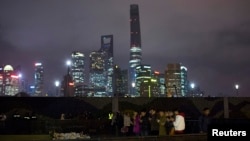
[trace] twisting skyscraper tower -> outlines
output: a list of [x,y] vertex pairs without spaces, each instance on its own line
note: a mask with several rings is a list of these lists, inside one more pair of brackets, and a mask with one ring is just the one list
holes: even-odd
[[141,48],[141,35],[140,28],[139,11],[139,6],[136,4],[131,4],[130,7],[130,59],[129,63],[130,67],[130,75],[129,73],[130,85],[129,83],[130,91],[131,95],[134,96],[135,92],[135,72],[135,68],[136,66],[141,64],[142,57]]

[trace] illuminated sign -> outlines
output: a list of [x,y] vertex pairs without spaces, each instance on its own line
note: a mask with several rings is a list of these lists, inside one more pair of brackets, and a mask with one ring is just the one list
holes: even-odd
[[41,66],[43,64],[41,63],[35,63],[35,66]]

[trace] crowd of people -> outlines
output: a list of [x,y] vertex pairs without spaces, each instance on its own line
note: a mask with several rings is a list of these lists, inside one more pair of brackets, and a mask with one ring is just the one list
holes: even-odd
[[112,120],[111,124],[114,130],[113,131],[115,132],[116,136],[124,135],[125,136],[161,136],[168,135],[183,134],[185,131],[185,113],[177,109],[170,111],[162,111],[164,110],[155,111],[157,110],[152,108],[149,111],[143,110],[139,112],[137,111],[133,111],[133,113],[127,112],[122,113],[120,112],[116,112],[113,117]]

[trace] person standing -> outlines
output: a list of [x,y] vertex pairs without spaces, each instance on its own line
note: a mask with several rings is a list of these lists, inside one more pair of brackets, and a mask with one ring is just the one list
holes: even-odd
[[173,123],[174,119],[174,115],[173,111],[166,111],[165,114],[167,120],[166,121],[165,128],[166,126],[166,134],[169,135],[174,135],[174,130],[175,132]]
[[159,117],[160,116],[158,121],[159,125],[159,136],[165,136],[166,134],[166,130],[165,125],[167,120],[165,115],[163,111],[160,111],[159,113]]
[[130,131],[132,123],[131,118],[129,112],[125,112],[123,116],[123,124],[122,131],[125,136],[126,136],[130,135]]
[[137,111],[134,111],[133,116],[133,133],[137,136],[141,135],[140,134],[140,116]]
[[147,114],[146,115],[146,110],[142,110],[144,111],[141,111],[140,123],[141,127],[141,136],[148,136],[149,135],[150,125],[149,118]]
[[151,131],[150,129],[150,135],[155,136],[157,136],[159,133],[159,125],[157,121],[158,117],[157,113],[155,109],[151,109],[149,112],[150,127]]
[[210,109],[208,108],[204,108],[202,112],[202,113],[198,119],[199,125],[199,129],[200,133],[207,133],[207,129],[209,124],[210,124],[211,120],[210,113]]
[[185,127],[185,116],[183,112],[180,112],[177,108],[175,111],[174,109],[175,118],[173,122],[174,127],[175,131],[175,134],[180,134],[184,133]]

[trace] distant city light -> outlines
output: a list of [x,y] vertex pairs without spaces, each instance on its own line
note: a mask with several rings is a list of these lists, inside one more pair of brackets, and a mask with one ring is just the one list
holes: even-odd
[[153,72],[156,74],[160,74],[160,72],[158,71]]
[[135,83],[133,81],[132,83],[132,87],[135,87]]
[[19,76],[15,75],[11,75],[12,78],[19,78]]
[[235,89],[239,89],[239,84],[235,84]]
[[67,60],[66,63],[67,66],[70,66],[71,65],[71,61],[69,60]]
[[195,88],[195,84],[193,83],[190,84],[190,85],[193,90]]
[[7,71],[13,71],[14,70],[12,66],[11,65],[7,65],[3,67],[5,68],[2,70]]
[[22,78],[22,74],[21,73],[17,75],[19,76],[17,77]]
[[35,63],[35,66],[41,66],[43,64],[41,63]]
[[55,86],[58,87],[60,83],[58,80],[56,81],[55,82]]

